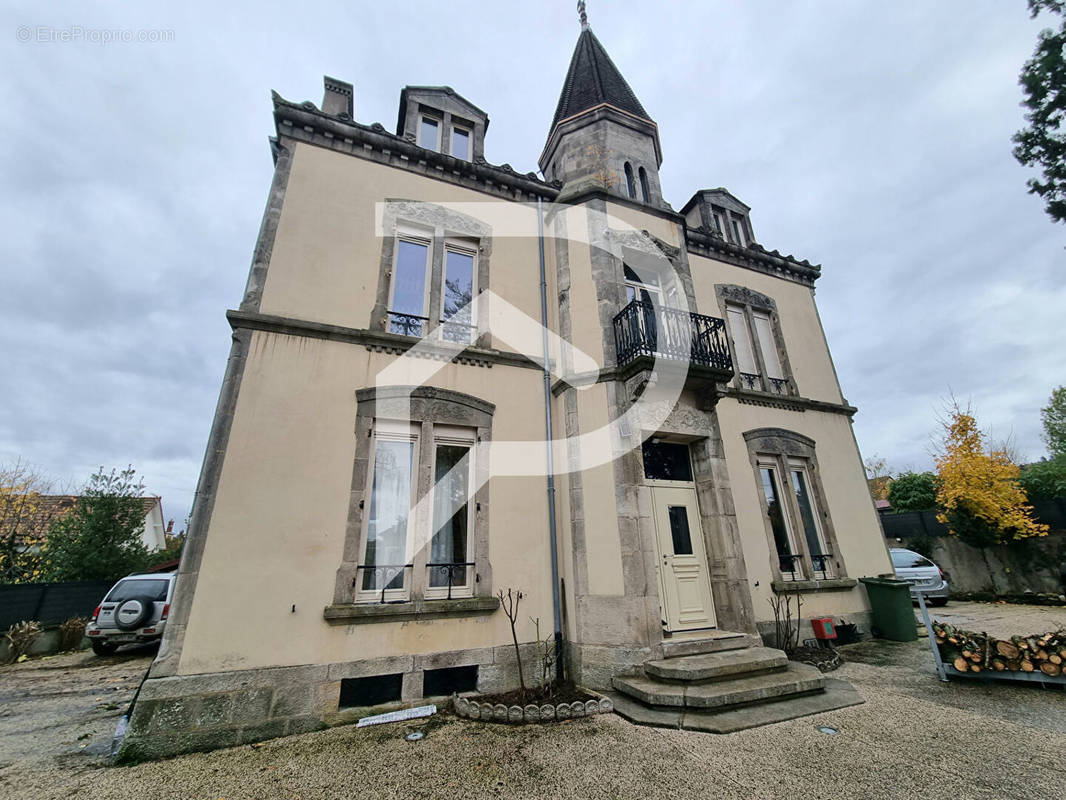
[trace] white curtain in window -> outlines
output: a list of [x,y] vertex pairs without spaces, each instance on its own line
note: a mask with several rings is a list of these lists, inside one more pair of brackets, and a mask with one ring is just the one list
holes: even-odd
[[[406,563],[406,541],[411,502],[411,487],[414,441],[377,440],[375,450],[374,470],[364,567],[387,566],[400,567]],[[363,583],[364,589],[379,589],[380,584],[371,570],[367,570]],[[401,588],[404,581],[403,571],[396,572],[396,578],[389,581],[389,588]]]

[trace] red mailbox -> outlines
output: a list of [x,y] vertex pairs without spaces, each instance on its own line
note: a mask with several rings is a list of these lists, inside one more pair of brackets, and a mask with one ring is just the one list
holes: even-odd
[[815,638],[824,641],[832,640],[838,637],[831,618],[812,618],[811,623]]

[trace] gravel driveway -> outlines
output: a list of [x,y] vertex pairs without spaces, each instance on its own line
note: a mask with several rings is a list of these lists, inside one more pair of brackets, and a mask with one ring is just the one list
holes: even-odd
[[[0,798],[65,798],[232,800],[447,797],[610,798],[684,798],[701,796],[759,798],[1008,798],[1059,797],[1066,778],[1066,692],[1023,686],[938,681],[925,639],[910,643],[866,642],[841,649],[848,661],[836,674],[853,682],[867,700],[865,705],[724,736],[637,727],[612,714],[558,725],[519,728],[468,722],[445,713],[420,723],[427,737],[412,744],[403,737],[415,725],[403,723],[363,729],[347,726],[264,743],[124,768],[105,767],[97,747],[108,740],[119,711],[96,711],[101,693],[84,690],[115,685],[117,699],[131,692],[147,659],[61,665],[53,676],[36,665],[0,668],[0,696],[12,696],[12,679],[56,716],[53,736],[46,719],[36,720],[32,699],[16,699],[12,715],[0,718],[0,743],[12,737],[0,773]],[[65,701],[56,700],[52,679],[72,681]],[[69,721],[59,723],[58,704],[70,701]],[[82,731],[94,732],[86,749],[75,737]],[[826,723],[840,731],[828,736],[815,728]],[[988,614],[1001,614],[1002,606],[987,606]],[[1066,609],[1055,609],[1059,619],[1066,623]],[[1026,620],[1024,607],[1012,607]]]

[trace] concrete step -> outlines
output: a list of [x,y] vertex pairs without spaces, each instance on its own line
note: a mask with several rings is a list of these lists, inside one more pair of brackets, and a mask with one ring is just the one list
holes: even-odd
[[711,631],[700,635],[682,635],[666,638],[662,641],[662,647],[665,658],[674,658],[692,655],[733,650],[762,645],[762,640],[758,635],[726,631]]
[[614,678],[613,683],[615,689],[651,706],[675,708],[723,709],[747,704],[763,702],[789,696],[819,691],[824,688],[825,680],[817,667],[791,662],[783,669],[776,672],[730,678],[708,683],[670,683],[646,676]]
[[[861,704],[865,701],[849,683],[837,679],[826,679],[825,690],[804,695],[794,695],[772,701],[721,711],[715,711],[687,708],[668,708],[650,707],[621,692],[609,693],[616,713],[636,724],[692,730],[713,733],[729,733],[768,724],[772,724]],[[835,716],[826,721],[833,722]]]
[[784,651],[763,647],[750,647],[742,649],[716,652],[649,661],[644,664],[644,671],[650,677],[672,681],[693,682],[703,682],[781,670],[787,666],[788,659]]

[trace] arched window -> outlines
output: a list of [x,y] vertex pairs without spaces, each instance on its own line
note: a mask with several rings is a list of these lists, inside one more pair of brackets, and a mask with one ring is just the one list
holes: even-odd
[[627,190],[627,196],[632,199],[636,199],[636,190],[633,170],[631,164],[625,161],[624,168]]
[[642,195],[642,200],[646,203],[650,202],[651,196],[646,171],[644,167],[640,167],[638,172]]

